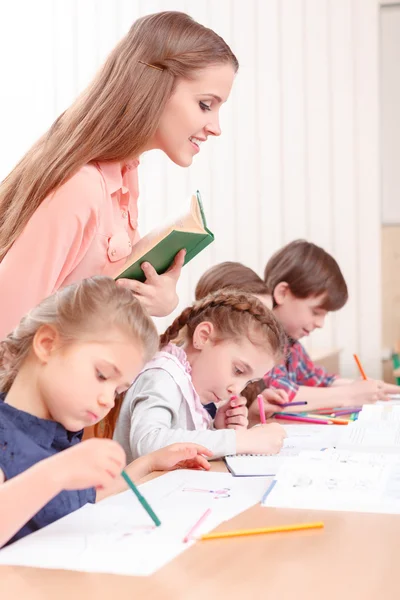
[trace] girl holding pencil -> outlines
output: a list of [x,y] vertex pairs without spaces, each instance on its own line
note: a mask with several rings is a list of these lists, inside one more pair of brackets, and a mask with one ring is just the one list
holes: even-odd
[[[117,424],[114,437],[124,448],[129,461],[175,442],[197,442],[209,448],[215,457],[238,453],[271,454],[279,452],[286,434],[280,424],[274,423],[248,429],[246,400],[238,397],[247,381],[262,374],[273,366],[282,354],[285,338],[282,328],[269,309],[253,295],[227,291],[210,295],[184,310],[160,338],[160,350],[141,372],[126,395]],[[205,408],[211,401],[219,404],[214,420]]]
[[[206,457],[212,454],[209,450],[196,444],[186,443],[170,446],[136,460],[123,472],[126,460],[125,453],[118,443],[109,439],[92,439],[81,442],[83,428],[105,419],[103,433],[106,437],[116,418],[123,395],[143,365],[154,353],[158,344],[158,338],[154,324],[138,300],[127,290],[106,277],[96,277],[64,288],[32,310],[0,345],[0,515],[0,547],[39,529],[89,503],[126,488],[126,482],[135,490],[130,478],[138,479],[154,470],[167,470],[182,466],[208,469]],[[138,498],[156,523],[156,518],[139,492]]]

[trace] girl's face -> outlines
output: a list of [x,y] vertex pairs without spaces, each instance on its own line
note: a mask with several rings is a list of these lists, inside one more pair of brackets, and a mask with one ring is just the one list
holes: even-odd
[[39,361],[37,383],[38,393],[48,418],[61,423],[68,431],[77,431],[101,421],[114,406],[116,394],[127,390],[143,366],[143,359],[139,344],[134,342],[118,329],[112,330],[103,335],[101,342],[91,341],[79,341],[63,345],[53,328],[46,328],[45,335],[37,340],[35,350]]
[[254,345],[248,338],[244,337],[237,341],[227,340],[215,342],[215,329],[211,323],[205,322],[199,324],[194,333],[192,346],[187,350],[188,356],[192,369],[191,373],[193,384],[203,404],[225,400],[234,395],[239,395],[249,380],[263,377],[274,365],[274,360],[270,353],[260,345]]
[[158,128],[153,138],[149,143],[147,149],[161,149],[176,164],[183,167],[187,167],[191,165],[193,158],[200,150],[201,146],[209,136],[219,136],[221,132],[219,121],[219,111],[222,104],[228,99],[232,86],[235,74],[233,68],[230,64],[222,64],[208,67],[197,72],[195,79],[178,81],[177,85],[162,114]]

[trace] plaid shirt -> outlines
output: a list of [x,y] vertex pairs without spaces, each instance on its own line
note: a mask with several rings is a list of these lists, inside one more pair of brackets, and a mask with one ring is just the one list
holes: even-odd
[[267,388],[273,388],[282,389],[288,394],[290,402],[294,400],[300,386],[319,387],[328,387],[333,383],[337,376],[335,375],[329,375],[325,369],[314,364],[301,343],[297,341],[292,341],[287,348],[285,364],[281,364],[275,367],[264,376],[264,380]]

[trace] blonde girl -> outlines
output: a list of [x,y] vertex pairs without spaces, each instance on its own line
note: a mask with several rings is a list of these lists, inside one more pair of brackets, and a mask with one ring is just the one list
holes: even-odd
[[[120,474],[126,463],[125,453],[118,443],[109,439],[93,439],[81,442],[83,428],[106,419],[106,426],[110,426],[119,410],[120,400],[139,371],[157,348],[158,339],[154,325],[141,305],[128,290],[118,286],[110,278],[98,277],[67,287],[45,300],[30,312],[0,345],[0,515],[0,547],[41,528],[88,503],[125,488]],[[127,467],[131,477],[136,480],[153,470],[169,470],[183,461],[182,465],[207,468],[206,456],[212,455],[208,450],[194,444],[178,444],[141,458]]]

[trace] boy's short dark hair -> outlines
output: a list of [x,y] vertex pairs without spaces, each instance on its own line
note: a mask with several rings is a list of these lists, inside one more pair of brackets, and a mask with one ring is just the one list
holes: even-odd
[[252,294],[267,295],[268,291],[266,284],[258,274],[250,268],[238,262],[228,262],[220,263],[209,269],[202,275],[197,284],[195,291],[195,296],[196,300],[202,299],[209,294],[222,289],[233,289]]
[[348,298],[348,291],[347,286],[338,264],[332,256],[320,247],[312,243],[299,239],[286,245],[272,256],[265,267],[264,278],[268,291],[272,296],[277,285],[282,282],[286,282],[294,296],[302,299],[307,297],[325,295],[320,307],[328,311],[336,311],[344,306]]

